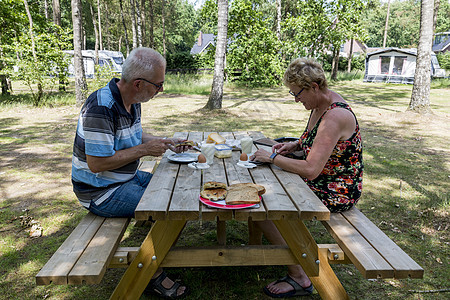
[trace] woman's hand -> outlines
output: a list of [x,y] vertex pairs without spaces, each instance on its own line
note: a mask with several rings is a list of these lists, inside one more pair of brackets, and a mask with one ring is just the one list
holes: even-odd
[[271,163],[272,161],[272,159],[270,157],[271,153],[263,149],[258,149],[249,159],[250,161],[254,160],[255,161]]
[[285,155],[293,152],[297,149],[298,145],[298,143],[296,142],[290,142],[286,143],[280,143],[273,146],[272,147],[272,151],[275,152],[279,153],[281,155]]

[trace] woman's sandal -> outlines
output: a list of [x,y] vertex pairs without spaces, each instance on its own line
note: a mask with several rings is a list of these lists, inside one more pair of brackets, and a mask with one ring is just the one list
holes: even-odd
[[312,284],[308,287],[304,288],[295,281],[288,275],[278,280],[277,280],[275,284],[282,282],[286,282],[294,288],[294,289],[295,290],[284,293],[277,294],[270,292],[265,286],[263,289],[265,294],[273,298],[285,298],[299,296],[304,296],[311,295],[313,291],[313,287]]
[[179,289],[181,285],[177,282],[174,281],[174,284],[169,288],[168,289],[163,286],[162,283],[167,276],[167,274],[163,271],[159,276],[153,279],[151,279],[149,283],[144,292],[147,293],[151,293],[166,299],[179,299],[187,295],[188,293],[188,289],[187,287],[181,295],[177,295],[178,289]]

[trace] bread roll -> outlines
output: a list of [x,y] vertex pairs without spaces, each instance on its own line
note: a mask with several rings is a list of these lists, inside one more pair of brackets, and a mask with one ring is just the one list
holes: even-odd
[[212,181],[208,181],[210,182],[205,182],[203,186],[203,190],[210,189],[220,188],[227,189],[227,185],[224,183]]
[[212,201],[216,201],[225,199],[227,195],[227,190],[222,188],[218,188],[214,189],[205,189],[200,192],[200,196],[203,198],[208,199]]

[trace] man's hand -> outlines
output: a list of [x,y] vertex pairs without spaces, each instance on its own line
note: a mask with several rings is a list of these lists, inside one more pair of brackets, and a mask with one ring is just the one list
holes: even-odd
[[188,150],[193,148],[193,145],[188,145],[191,143],[184,143],[188,141],[186,139],[172,138],[171,139],[174,143],[174,145],[169,145],[169,149],[177,153],[184,152]]
[[147,141],[142,145],[146,148],[147,155],[154,156],[160,156],[165,153],[166,150],[169,149],[174,148],[175,142],[171,139],[158,138],[156,139],[152,139]]

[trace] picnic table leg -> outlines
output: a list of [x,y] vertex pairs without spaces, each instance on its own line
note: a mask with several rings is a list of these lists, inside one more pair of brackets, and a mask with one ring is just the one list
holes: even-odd
[[331,268],[328,262],[327,256],[319,250],[317,244],[304,224],[301,220],[274,220],[274,225],[275,224],[291,250],[293,254],[297,259],[314,286],[318,292],[322,299],[349,299],[348,295],[337,277]]
[[185,226],[186,221],[180,220],[171,220],[169,221],[156,221],[141,246],[136,257],[129,266],[110,298],[111,299],[139,299],[145,288],[174,243]]

